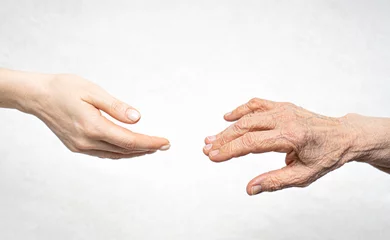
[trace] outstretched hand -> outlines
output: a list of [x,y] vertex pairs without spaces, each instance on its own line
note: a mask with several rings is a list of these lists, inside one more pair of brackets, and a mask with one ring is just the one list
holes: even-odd
[[167,150],[170,146],[167,139],[139,134],[117,125],[103,116],[100,111],[104,111],[112,117],[124,123],[131,124],[137,123],[141,117],[139,111],[123,102],[113,97],[100,87],[93,83],[74,75],[56,75],[43,81],[39,92],[26,108],[25,111],[35,115],[43,121],[71,151],[86,154],[103,158],[118,159],[135,157],[156,152],[158,150]]
[[[253,153],[277,152],[286,154],[285,160],[286,166],[280,169],[262,174],[250,181],[247,187],[247,194],[252,195],[264,192],[275,191],[291,187],[306,187],[322,176],[342,166],[346,163],[353,160],[359,161],[364,160],[376,167],[386,171],[390,169],[390,161],[381,161],[380,157],[370,162],[370,157],[379,155],[381,148],[385,149],[385,135],[381,140],[380,127],[383,123],[383,119],[365,117],[355,114],[349,114],[341,118],[332,118],[319,115],[289,103],[282,103],[259,99],[254,99],[225,115],[225,121],[237,121],[216,136],[209,136],[205,140],[206,145],[202,151],[214,162],[220,162]],[[367,126],[377,126],[371,130]]]

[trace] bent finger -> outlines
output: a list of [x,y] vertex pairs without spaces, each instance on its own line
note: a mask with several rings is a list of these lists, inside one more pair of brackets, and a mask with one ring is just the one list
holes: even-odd
[[120,147],[104,141],[96,141],[91,145],[93,146],[91,150],[98,150],[102,151],[111,152],[122,154],[127,154],[140,153],[144,152],[149,151],[148,149],[136,150],[131,150]]
[[136,123],[140,120],[141,116],[138,110],[119,100],[112,96],[104,90],[99,87],[97,87],[90,96],[90,97],[87,101],[94,106],[110,115],[112,117],[124,123],[132,124]]
[[111,152],[102,151],[98,150],[89,150],[81,153],[92,156],[97,157],[104,159],[114,159],[112,160],[124,159],[133,158],[142,156],[155,153],[155,151],[147,151],[138,153],[126,154],[122,154]]
[[306,166],[299,164],[292,164],[280,169],[271,171],[260,175],[249,182],[247,186],[246,190],[249,195],[254,195],[258,194],[262,192],[272,192],[292,187],[305,187],[311,184],[315,180],[314,175],[315,177],[314,171],[310,169]]
[[145,135],[143,134],[135,133],[125,128],[119,126],[113,123],[107,119],[105,119],[105,123],[107,127],[102,139],[100,139],[117,146],[131,151],[136,150],[167,150],[170,148],[170,144],[168,140],[164,138]]
[[[205,140],[206,144],[212,144],[214,149],[218,148],[223,145],[237,138],[242,136],[247,133],[253,131],[258,131],[271,130],[275,128],[277,123],[275,119],[273,118],[272,114],[266,113],[259,113],[254,115],[244,117],[240,119],[235,123],[231,125],[226,129],[220,133],[213,137],[207,137]],[[206,147],[209,148],[210,146]]]
[[224,115],[225,120],[228,121],[235,121],[246,115],[250,113],[257,112],[264,112],[275,108],[277,104],[277,103],[272,101],[258,98],[254,98],[252,99],[246,103],[238,107],[234,110],[231,112]]
[[289,152],[293,150],[292,144],[280,136],[280,133],[274,130],[269,131],[249,132],[238,138],[221,146],[220,148],[211,150],[208,155],[209,155],[210,160],[217,162],[225,161],[234,158],[244,156],[250,153],[280,152],[285,153]]

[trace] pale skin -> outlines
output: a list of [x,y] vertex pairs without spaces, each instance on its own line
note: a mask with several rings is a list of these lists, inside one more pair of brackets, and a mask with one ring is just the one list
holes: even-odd
[[286,154],[285,160],[286,166],[280,169],[262,174],[250,181],[247,186],[247,194],[254,195],[263,192],[270,192],[292,187],[306,187],[321,177],[349,162],[355,161],[364,162],[390,174],[390,118],[367,117],[356,114],[351,114],[338,118],[326,117],[306,110],[293,104],[276,102],[255,98],[237,108],[224,116],[225,120],[235,123],[216,135],[210,136],[205,139],[204,153],[214,162],[221,162],[253,153],[277,152]]
[[[390,174],[390,118],[367,117],[351,113],[339,118],[322,116],[291,104],[276,102],[255,98],[237,108],[224,116],[226,120],[234,123],[219,134],[207,137],[205,141],[204,153],[214,162],[220,162],[252,153],[278,152],[285,153],[286,167],[262,174],[250,181],[247,187],[247,193],[253,195],[263,192],[270,192],[292,187],[306,187],[324,175],[352,161],[364,162]],[[117,125],[102,115],[102,111],[125,124],[136,124],[141,118],[138,110],[115,98],[97,85],[78,76],[65,74],[42,74],[0,69],[0,108],[11,108],[34,115],[44,122],[71,151],[103,158],[117,159],[137,157],[169,149],[170,145],[168,139],[136,133]]]
[[42,74],[0,69],[0,108],[13,108],[25,113],[34,115],[44,122],[62,142],[65,146],[73,152],[85,154],[102,158],[117,159],[136,157],[154,153],[159,150],[167,150],[170,146],[169,141],[165,138],[150,136],[133,132],[114,123],[102,115],[102,111],[114,118],[126,124],[134,124],[138,122],[141,116],[138,110],[112,96],[96,84],[75,75],[63,74]]

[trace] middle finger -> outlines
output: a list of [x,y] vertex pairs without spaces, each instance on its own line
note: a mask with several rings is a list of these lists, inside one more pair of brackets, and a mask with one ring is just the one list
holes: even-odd
[[276,122],[272,114],[268,113],[260,113],[252,115],[244,117],[239,120],[220,133],[215,136],[207,137],[205,141],[207,145],[203,148],[206,155],[211,151],[218,148],[227,143],[235,139],[240,137],[249,132],[254,131],[260,131],[271,130],[276,127]]

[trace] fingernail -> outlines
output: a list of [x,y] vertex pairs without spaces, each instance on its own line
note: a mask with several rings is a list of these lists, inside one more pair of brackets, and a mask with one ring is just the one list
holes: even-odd
[[170,144],[162,146],[159,150],[164,151],[169,149],[171,145]]
[[233,113],[231,112],[227,113],[226,112],[225,117],[227,117]]
[[138,111],[131,109],[129,111],[128,109],[127,116],[130,120],[135,121],[139,120],[140,116],[140,113]]
[[213,157],[214,156],[215,156],[219,154],[219,150],[213,150],[215,151],[211,151],[209,154],[209,156]]
[[260,193],[262,188],[261,187],[260,185],[254,185],[256,186],[252,186],[251,191],[251,195],[255,195]]
[[216,136],[215,135],[213,136],[208,136],[207,139],[211,142],[215,141],[216,140]]
[[212,144],[208,144],[203,148],[206,150],[210,150],[212,148]]

